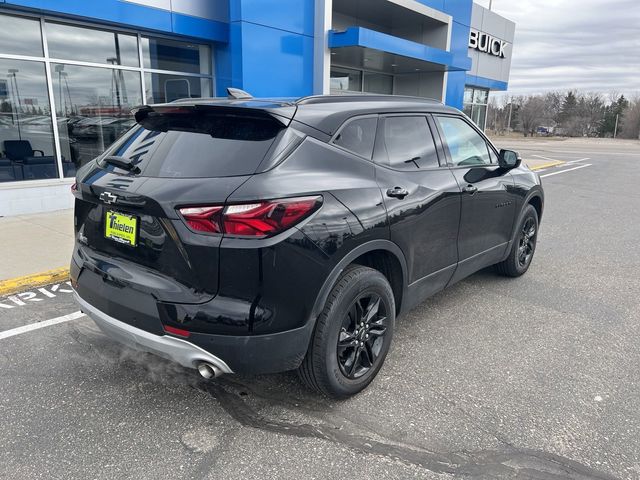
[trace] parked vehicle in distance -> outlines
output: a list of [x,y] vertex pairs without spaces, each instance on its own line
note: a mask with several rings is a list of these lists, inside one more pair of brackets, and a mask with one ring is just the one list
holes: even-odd
[[526,273],[534,255],[544,196],[539,177],[522,164],[516,152],[497,149],[460,111],[427,99],[390,96],[313,96],[291,101],[254,99],[231,91],[236,98],[187,100],[135,109],[137,125],[96,160],[80,168],[74,188],[76,241],[71,264],[71,280],[80,306],[105,333],[127,345],[160,355],[197,370],[208,378],[224,373],[269,373],[297,369],[302,380],[313,389],[333,397],[347,397],[364,389],[380,370],[391,345],[396,317],[435,293],[485,267],[496,265],[497,271],[512,278]]

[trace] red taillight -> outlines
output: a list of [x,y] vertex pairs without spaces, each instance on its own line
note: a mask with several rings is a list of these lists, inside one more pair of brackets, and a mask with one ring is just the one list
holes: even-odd
[[211,233],[224,233],[228,235],[261,238],[271,236],[281,232],[295,225],[312,213],[321,205],[322,196],[311,196],[309,197],[290,198],[242,204],[230,205],[224,208],[220,206],[192,207],[178,209],[192,230]]
[[211,207],[196,207],[182,208],[179,210],[189,227],[195,231],[211,233],[223,233],[220,229],[220,214],[223,209],[221,206],[215,206]]
[[168,333],[186,338],[190,336],[190,332],[186,330],[166,325],[163,325],[163,327],[164,331]]

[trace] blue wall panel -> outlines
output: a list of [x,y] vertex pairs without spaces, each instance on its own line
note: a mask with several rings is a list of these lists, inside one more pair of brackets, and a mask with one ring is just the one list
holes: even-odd
[[469,70],[471,66],[471,59],[465,55],[456,55],[450,52],[365,28],[359,27],[351,27],[341,32],[329,31],[329,47],[348,47],[357,46],[385,52],[410,58],[418,59],[423,61],[445,66],[453,70]]
[[227,23],[219,22],[172,12],[172,33],[206,39],[213,41],[227,41],[229,34],[229,27]]
[[[243,89],[255,96],[275,97],[280,96],[303,96],[313,93],[313,77],[314,59],[313,50],[314,10],[315,0],[230,0],[230,42],[227,48],[221,48],[224,57],[217,62],[217,95],[224,95],[226,86],[232,86]],[[221,79],[220,72],[224,73]]]
[[448,105],[459,109],[463,109],[464,92],[466,77],[466,72],[448,72],[447,89],[445,103]]
[[470,26],[471,15],[473,0],[417,0],[421,3],[436,10],[443,12],[453,17],[454,21]]
[[169,12],[171,11],[115,0],[8,0],[0,1],[0,6],[8,5],[32,9],[44,13],[49,13],[72,17],[79,17],[144,29],[192,36],[210,40],[226,42],[228,38],[228,29],[226,23]]
[[[243,22],[241,34],[242,50],[241,68],[242,88],[255,96],[269,97],[288,96],[304,96],[312,93],[313,81],[313,38],[280,30]],[[233,78],[237,78],[235,68]]]
[[[468,42],[470,31],[472,0],[445,0],[444,11],[453,17],[450,48],[451,52],[457,55],[463,55],[468,58]],[[459,109],[463,109],[464,91],[466,80],[466,72],[449,72],[447,80],[447,89],[445,103]]]
[[448,14],[452,16],[454,21],[462,24],[468,26],[471,24],[471,20],[473,1],[471,0],[444,0],[444,7],[443,11]]
[[472,86],[494,90],[503,91],[507,90],[508,86],[508,82],[505,82],[487,78],[483,77],[470,75],[466,75],[466,84]]
[[315,0],[230,0],[230,21],[244,21],[309,36],[314,36],[314,18]]
[[440,11],[444,11],[445,0],[418,0],[420,4],[421,3],[427,6],[437,10]]

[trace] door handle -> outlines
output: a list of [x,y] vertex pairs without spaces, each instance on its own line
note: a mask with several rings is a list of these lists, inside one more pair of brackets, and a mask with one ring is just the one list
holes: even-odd
[[466,193],[468,193],[472,195],[477,192],[478,188],[475,186],[471,184],[468,184],[468,185],[462,188],[462,191]]
[[386,193],[388,197],[403,199],[405,197],[409,194],[408,190],[405,189],[401,187],[396,187],[392,188],[389,188]]

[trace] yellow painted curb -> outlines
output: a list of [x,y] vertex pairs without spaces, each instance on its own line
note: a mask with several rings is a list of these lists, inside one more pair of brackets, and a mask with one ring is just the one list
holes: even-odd
[[7,295],[11,294],[34,287],[46,285],[52,283],[60,283],[68,280],[69,276],[69,268],[65,267],[61,267],[56,269],[29,275],[6,280],[0,280],[0,295]]
[[547,168],[561,165],[565,163],[564,161],[553,161],[555,162],[551,162],[540,165],[534,166],[528,168],[533,171],[539,170]]

